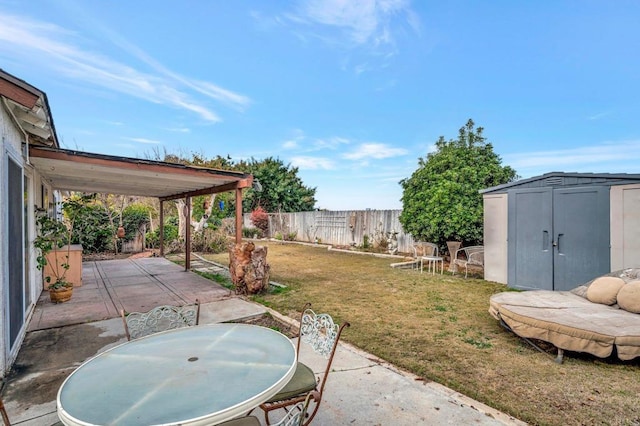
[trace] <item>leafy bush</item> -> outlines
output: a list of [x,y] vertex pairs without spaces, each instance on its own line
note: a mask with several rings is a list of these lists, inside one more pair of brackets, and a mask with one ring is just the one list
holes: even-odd
[[263,233],[261,229],[257,228],[248,228],[246,227],[242,229],[242,234],[244,238],[252,238],[257,235],[257,238],[263,238]]
[[[178,240],[178,231],[177,218],[170,217],[165,221],[164,230],[164,241],[166,245]],[[147,232],[145,239],[146,240],[147,248],[157,248],[159,244],[159,229],[154,230],[156,231],[151,232]]]
[[123,226],[125,229],[125,240],[129,240],[134,239],[141,225],[149,222],[149,213],[151,208],[145,204],[136,203],[128,206],[124,209],[122,214]]
[[72,244],[82,244],[84,253],[96,253],[109,251],[113,249],[112,231],[110,226],[108,214],[101,205],[93,203],[85,203],[76,211],[76,217],[74,226],[75,230],[73,235]]
[[262,207],[258,206],[255,210],[253,210],[250,216],[251,223],[257,228],[263,231],[264,235],[268,233],[269,222],[269,218],[268,214]]
[[207,228],[203,232],[194,234],[192,240],[192,249],[193,251],[209,253],[221,253],[228,250],[229,241],[225,233],[220,230],[216,230]]

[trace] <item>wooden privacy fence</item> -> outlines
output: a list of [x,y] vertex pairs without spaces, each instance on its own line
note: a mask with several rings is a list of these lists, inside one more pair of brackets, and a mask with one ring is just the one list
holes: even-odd
[[[355,211],[315,211],[291,213],[275,213],[269,214],[269,237],[287,239],[304,242],[328,244],[338,246],[381,247],[392,249],[397,243],[397,251],[401,253],[412,253],[413,239],[411,235],[404,232],[398,218],[402,210],[357,210]],[[244,214],[243,226],[250,228],[254,227],[250,220],[250,214]]]

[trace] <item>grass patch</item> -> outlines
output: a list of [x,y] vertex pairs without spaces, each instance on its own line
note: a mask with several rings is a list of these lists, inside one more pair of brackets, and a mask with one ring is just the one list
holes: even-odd
[[195,273],[203,277],[213,281],[219,284],[228,289],[233,289],[234,286],[230,278],[225,275],[220,274],[216,273],[203,272],[194,270]]
[[[344,331],[344,340],[421,377],[435,381],[531,424],[540,425],[578,425],[593,424],[626,425],[640,424],[640,406],[636,400],[640,390],[640,360],[625,363],[614,359],[603,360],[584,354],[566,353],[564,365],[555,364],[551,356],[539,352],[502,328],[488,313],[489,297],[495,293],[509,290],[503,285],[482,280],[448,275],[432,275],[409,269],[393,269],[389,265],[394,260],[325,250],[309,246],[260,242],[269,246],[267,259],[271,267],[271,279],[288,287],[286,291],[255,296],[254,300],[293,318],[299,318],[299,311],[306,302],[311,302],[315,312],[329,312],[339,324],[348,320],[352,325]],[[228,262],[228,254],[205,256],[223,264]],[[553,348],[542,345],[552,353]]]

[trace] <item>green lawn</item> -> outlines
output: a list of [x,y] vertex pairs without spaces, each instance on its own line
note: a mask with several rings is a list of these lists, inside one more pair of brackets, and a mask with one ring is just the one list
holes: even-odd
[[[563,365],[555,364],[550,355],[538,352],[520,339],[504,330],[488,313],[489,295],[506,290],[505,286],[487,281],[456,276],[421,274],[418,270],[394,269],[388,265],[398,260],[330,251],[323,248],[293,244],[261,243],[269,246],[267,259],[271,267],[271,280],[287,285],[287,291],[257,296],[253,299],[287,315],[298,318],[298,312],[307,300],[312,303],[314,311],[331,313],[337,322],[349,321],[352,327],[345,329],[344,340],[391,363],[426,379],[433,380],[529,423],[544,425],[640,425],[640,361],[622,362],[614,359],[603,360],[584,354],[566,353]],[[228,264],[228,254],[207,256],[221,264]]]

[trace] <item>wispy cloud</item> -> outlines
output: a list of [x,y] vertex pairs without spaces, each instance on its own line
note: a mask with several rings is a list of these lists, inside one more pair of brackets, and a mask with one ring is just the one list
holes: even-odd
[[131,137],[127,137],[122,139],[128,140],[139,143],[144,144],[162,144],[162,142],[161,141],[144,138],[137,138]]
[[611,115],[612,112],[610,111],[606,111],[592,115],[588,117],[588,120],[599,120],[607,116]]
[[74,33],[49,23],[34,20],[20,16],[0,13],[0,52],[15,57],[20,57],[26,61],[32,61],[37,58],[39,67],[46,67],[77,82],[82,82],[140,98],[148,101],[190,111],[209,122],[218,122],[222,119],[208,105],[193,96],[198,94],[240,109],[244,108],[251,103],[249,98],[207,82],[188,79],[168,69],[138,48],[104,27],[98,27],[112,42],[150,67],[152,72],[145,72],[119,62],[99,53],[81,48],[80,44],[87,41],[79,38]]
[[[339,29],[343,31],[354,45],[368,44],[376,46],[394,43],[390,28],[392,19],[401,13],[409,11],[409,1],[405,0],[308,0],[300,3],[297,11],[294,15],[299,23],[311,23],[323,25]],[[411,26],[415,25],[415,16],[411,16]]]
[[332,160],[322,157],[300,156],[296,156],[291,159],[291,164],[295,167],[297,167],[303,170],[318,170],[316,169],[330,170],[335,168],[335,164]]
[[300,129],[293,129],[291,138],[287,140],[282,143],[282,148],[289,150],[298,148],[301,142],[305,139],[305,132]]
[[[365,48],[367,52],[385,58],[393,55],[397,52],[396,43],[396,34],[400,32],[406,33],[404,28],[408,28],[416,34],[420,34],[420,21],[418,17],[411,9],[409,0],[299,0],[293,10],[283,15],[283,19],[278,21],[288,23],[297,37],[305,42],[309,39],[317,39],[328,45],[351,49]],[[371,64],[357,67],[354,72],[359,74],[372,68]]]
[[312,147],[313,150],[323,150],[325,149],[334,150],[343,145],[347,145],[351,143],[349,139],[341,137],[332,137],[325,139],[317,139],[313,142]]
[[190,133],[191,131],[191,129],[186,127],[173,127],[171,128],[166,128],[167,132],[168,131],[179,133]]
[[353,70],[356,75],[359,75],[371,69],[371,68],[368,63],[361,63],[363,64],[356,65]]
[[380,159],[388,158],[406,155],[408,151],[402,148],[395,148],[386,144],[378,143],[364,143],[359,145],[356,149],[348,153],[343,154],[343,158],[351,160]]
[[503,163],[512,167],[523,177],[554,171],[577,172],[625,172],[636,173],[640,172],[640,141],[606,142],[600,145],[579,147],[562,150],[536,151],[525,153],[503,155]]

